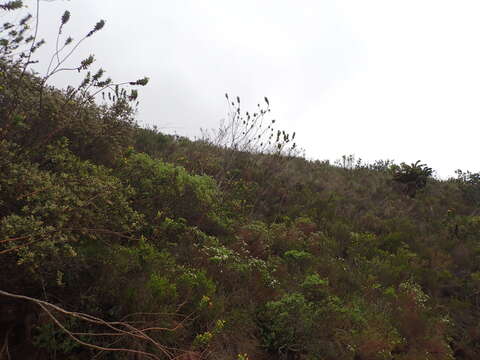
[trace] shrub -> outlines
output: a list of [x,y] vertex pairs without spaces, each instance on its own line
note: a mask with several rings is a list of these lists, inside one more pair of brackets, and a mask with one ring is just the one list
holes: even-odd
[[404,185],[404,190],[407,195],[413,198],[416,195],[417,191],[423,189],[427,184],[427,180],[431,177],[433,172],[432,169],[428,167],[424,164],[420,164],[420,159],[417,162],[410,165],[402,162],[400,166],[396,165],[392,165],[391,169],[393,173],[393,180]]
[[185,218],[191,225],[197,226],[201,229],[209,232],[221,229],[221,223],[218,217],[220,209],[220,194],[213,179],[207,176],[191,175],[183,168],[154,159],[145,154],[131,152],[123,160],[116,171],[117,176],[128,186],[136,190],[136,196],[132,199],[136,209],[141,210],[152,225],[167,217],[175,219]]
[[465,200],[473,205],[477,206],[480,205],[480,173],[473,173],[468,171],[456,170],[457,177],[456,181],[462,192]]
[[304,353],[309,346],[313,336],[316,322],[321,320],[317,318],[315,309],[313,303],[308,302],[301,294],[294,293],[283,296],[280,300],[268,302],[259,316],[259,324],[263,343],[268,351],[282,358],[288,359],[291,354],[297,354]]
[[[111,78],[104,79],[105,71],[100,68],[92,73],[90,69],[95,61],[94,55],[88,56],[76,66],[68,66],[68,61],[79,44],[103,28],[105,24],[104,20],[98,21],[92,29],[76,42],[70,37],[62,38],[62,33],[70,18],[70,11],[65,11],[61,18],[58,30],[57,44],[64,42],[62,46],[57,45],[56,50],[52,56],[46,73],[42,76],[31,69],[32,64],[37,63],[34,59],[36,50],[44,44],[45,40],[37,40],[37,31],[30,35],[31,22],[35,18],[30,14],[25,15],[17,24],[5,23],[0,28],[0,138],[9,140],[21,145],[34,148],[38,152],[42,152],[45,146],[62,137],[71,139],[76,154],[104,163],[112,164],[123,148],[130,144],[134,113],[137,105],[138,90],[133,89],[128,93],[125,86],[145,86],[148,82],[148,78],[122,83],[114,83]],[[78,86],[70,86],[61,91],[49,86],[48,81],[59,72],[76,70],[85,76]],[[12,10],[22,8],[22,2],[7,2],[2,9]],[[104,105],[100,107],[95,104],[96,98],[100,93],[104,94]],[[38,29],[39,21],[38,15],[35,19],[35,28]],[[37,0],[37,9],[41,6]]]

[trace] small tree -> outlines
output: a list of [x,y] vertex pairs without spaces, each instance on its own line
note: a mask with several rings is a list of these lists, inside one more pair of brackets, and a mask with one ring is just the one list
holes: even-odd
[[391,168],[393,175],[393,180],[404,185],[404,192],[413,199],[416,195],[417,191],[422,189],[426,187],[427,181],[433,174],[433,170],[425,164],[421,164],[420,159],[418,161],[409,165],[405,163],[401,163],[400,166],[394,164]]

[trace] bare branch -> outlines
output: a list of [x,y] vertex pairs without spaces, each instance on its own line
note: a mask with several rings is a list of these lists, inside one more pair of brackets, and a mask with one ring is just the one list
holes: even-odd
[[[180,327],[179,324],[172,328],[154,327],[140,329],[128,322],[118,321],[110,322],[88,314],[69,311],[51,303],[24,295],[15,294],[0,290],[0,295],[16,299],[25,300],[37,304],[51,319],[59,328],[73,340],[79,344],[86,347],[104,352],[104,351],[113,352],[126,352],[145,356],[152,359],[158,360],[162,359],[154,353],[121,347],[106,347],[86,342],[79,338],[79,335],[119,337],[132,337],[153,344],[157,350],[169,359],[174,359],[175,357],[170,348],[159,343],[146,334],[146,331],[174,331]],[[52,312],[57,312],[67,316],[79,319],[88,323],[108,327],[112,332],[94,333],[76,333],[69,330],[65,326]],[[115,344],[118,341],[114,341],[111,345]]]

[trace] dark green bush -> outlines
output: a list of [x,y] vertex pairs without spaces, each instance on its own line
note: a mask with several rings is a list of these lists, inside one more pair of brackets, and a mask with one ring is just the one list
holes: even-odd
[[433,170],[425,165],[420,163],[420,159],[416,163],[409,165],[405,163],[401,163],[400,166],[396,165],[392,165],[391,169],[393,173],[393,180],[404,185],[405,186],[404,190],[406,194],[413,198],[416,195],[417,191],[423,189],[427,184],[427,180],[432,176]]

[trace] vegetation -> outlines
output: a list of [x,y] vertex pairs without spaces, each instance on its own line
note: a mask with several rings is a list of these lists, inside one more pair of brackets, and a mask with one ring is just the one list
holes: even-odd
[[415,197],[417,191],[422,189],[426,187],[428,178],[431,177],[433,172],[431,168],[428,167],[424,164],[420,164],[420,161],[418,161],[410,165],[404,164],[406,163],[401,163],[400,166],[392,166],[393,175],[393,179],[399,183],[404,185],[404,190],[410,197]]
[[[195,141],[136,126],[134,116],[138,92],[122,90],[122,86],[146,86],[147,78],[118,84],[102,79],[104,71],[89,72],[94,60],[89,57],[74,69],[85,76],[78,87],[61,90],[48,86],[48,77],[30,72],[32,56],[42,41],[28,35],[32,17],[26,17],[17,25],[5,24],[1,30],[0,71],[0,287],[0,358],[11,359],[326,359],[357,360],[478,359],[480,355],[480,257],[479,174],[458,171],[458,178],[442,181],[432,178],[432,169],[419,162],[410,165],[381,161],[369,165],[348,156],[336,165],[302,158],[293,143],[294,136],[273,128],[274,122],[268,118],[269,101],[256,113],[241,115],[240,100],[229,102],[233,113],[217,134]],[[18,1],[2,3],[1,10],[17,10],[22,4]],[[52,58],[53,69],[62,62],[60,47]],[[70,18],[67,11],[61,19],[59,34]],[[104,26],[99,21],[87,37]],[[104,103],[94,99],[104,91]],[[68,37],[65,46],[74,46]]]

